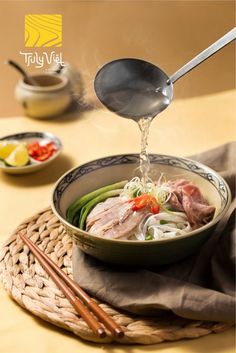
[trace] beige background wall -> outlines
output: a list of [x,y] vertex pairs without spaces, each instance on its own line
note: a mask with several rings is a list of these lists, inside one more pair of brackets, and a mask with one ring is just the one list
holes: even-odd
[[[63,15],[63,45],[62,49],[64,60],[74,63],[81,72],[84,78],[88,99],[94,98],[93,87],[93,79],[98,68],[108,61],[120,57],[138,57],[152,62],[159,66],[170,75],[182,65],[229,30],[235,25],[235,1],[147,1],[142,1],[0,1],[0,91],[1,95],[0,106],[0,117],[21,114],[21,109],[14,100],[13,89],[19,77],[14,70],[4,64],[6,58],[11,58],[23,64],[23,57],[18,54],[20,50],[25,50],[24,45],[24,15],[31,13],[57,13]],[[233,43],[194,70],[175,85],[175,98],[182,98],[213,93],[231,89],[235,86],[235,59],[234,44]],[[35,69],[30,72],[37,72],[41,69]]]

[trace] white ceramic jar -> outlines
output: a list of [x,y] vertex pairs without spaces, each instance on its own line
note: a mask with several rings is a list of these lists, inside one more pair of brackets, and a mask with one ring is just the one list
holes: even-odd
[[35,75],[31,77],[35,83],[35,85],[29,84],[26,79],[20,80],[17,85],[15,90],[15,94],[17,101],[21,104],[25,111],[25,114],[31,117],[36,118],[50,118],[59,115],[65,111],[69,106],[71,102],[72,97],[71,96],[68,79],[66,77],[52,74],[43,74],[41,75]]

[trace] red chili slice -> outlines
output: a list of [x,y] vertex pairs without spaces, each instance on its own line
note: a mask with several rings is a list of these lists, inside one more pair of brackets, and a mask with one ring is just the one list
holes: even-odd
[[158,203],[154,203],[156,204],[152,204],[150,207],[151,212],[154,214],[155,214],[159,213],[160,209],[160,205],[159,207]]
[[160,209],[159,205],[156,198],[154,196],[147,194],[142,194],[142,195],[130,200],[129,202],[133,202],[132,209],[133,211],[137,211],[144,208],[148,208],[153,214],[155,214],[159,213]]
[[35,159],[37,159],[39,161],[44,161],[48,159],[52,154],[52,152],[46,152],[48,153],[41,154],[41,155],[36,157]]
[[44,161],[51,157],[51,156],[57,149],[56,145],[52,142],[48,142],[47,144],[41,145],[39,141],[35,141],[32,143],[28,144],[27,148],[28,150],[29,155],[33,158],[38,161]]

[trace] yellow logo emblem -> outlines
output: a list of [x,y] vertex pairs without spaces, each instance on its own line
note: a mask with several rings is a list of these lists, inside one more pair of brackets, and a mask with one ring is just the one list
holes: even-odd
[[25,47],[62,47],[62,15],[56,14],[29,14],[25,16]]

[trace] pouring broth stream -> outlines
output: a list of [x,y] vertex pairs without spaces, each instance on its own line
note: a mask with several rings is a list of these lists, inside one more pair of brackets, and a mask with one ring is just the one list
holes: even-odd
[[150,169],[150,162],[149,157],[147,152],[148,140],[150,125],[152,120],[152,116],[147,118],[142,118],[138,120],[138,125],[141,132],[141,143],[140,160],[140,164],[139,168],[141,173],[141,180],[144,188],[144,190],[149,178],[148,176]]

